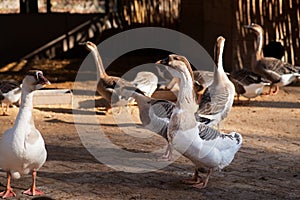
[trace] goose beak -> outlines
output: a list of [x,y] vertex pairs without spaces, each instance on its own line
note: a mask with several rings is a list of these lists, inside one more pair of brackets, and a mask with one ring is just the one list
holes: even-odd
[[155,63],[157,64],[163,64],[161,62],[163,61],[161,60],[160,60]]
[[49,80],[42,75],[44,74],[39,74],[38,77],[38,84],[45,85],[50,85],[51,84]]
[[253,29],[253,28],[255,25],[255,23],[252,23],[248,25],[244,25],[243,27],[249,29]]
[[79,42],[78,44],[83,46],[84,45],[88,44],[86,43],[88,42]]
[[245,25],[242,27],[249,29],[251,28],[251,25]]
[[161,60],[160,60],[155,63],[157,64],[168,65],[169,59],[170,58],[166,58]]

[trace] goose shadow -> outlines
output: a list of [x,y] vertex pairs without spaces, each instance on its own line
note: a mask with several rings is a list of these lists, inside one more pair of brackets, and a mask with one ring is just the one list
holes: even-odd
[[250,101],[249,103],[245,105],[241,104],[234,104],[234,106],[238,106],[255,107],[265,107],[282,108],[300,108],[300,104],[296,102],[288,102],[280,101],[282,102],[268,101],[257,101],[253,100],[255,101]]
[[105,115],[105,113],[100,111],[83,110],[68,108],[49,108],[39,107],[34,108],[36,109],[44,112],[48,112],[61,113],[73,115],[73,114],[80,115]]
[[50,123],[55,123],[72,124],[84,125],[91,126],[98,126],[115,127],[142,127],[141,124],[129,123],[110,124],[93,123],[83,123],[79,122],[67,121],[59,119],[53,118],[55,119],[49,119],[44,121]]
[[[177,191],[188,191],[195,194],[201,194],[207,196],[203,199],[218,199],[222,196],[231,196],[242,197],[246,196],[257,197],[262,196],[283,198],[286,194],[285,192],[281,193],[280,188],[277,195],[273,193],[287,181],[295,182],[298,178],[296,168],[289,168],[285,164],[277,165],[280,162],[277,157],[284,158],[288,162],[295,162],[293,157],[288,157],[284,154],[267,151],[262,152],[258,149],[249,147],[240,152],[232,164],[227,167],[220,173],[214,172],[210,179],[208,187],[203,190],[198,190],[187,185],[181,182],[182,179],[191,177],[194,169],[193,164],[189,162],[185,163],[174,162],[164,168],[152,172],[140,173],[133,173],[121,171],[115,171],[106,167],[102,164],[96,165],[86,166],[86,168],[80,168],[81,171],[71,171],[67,173],[61,172],[50,172],[41,170],[38,176],[54,179],[61,182],[67,183],[67,187],[73,187],[79,185],[84,185],[84,188],[99,188],[99,191],[105,185],[118,186],[119,190],[123,190],[123,187],[130,188],[135,192],[145,188],[150,189]],[[281,185],[274,184],[274,180],[281,180]],[[256,154],[265,155],[263,160]],[[80,187],[76,187],[79,192],[83,189]],[[93,171],[88,170],[91,166]],[[112,194],[116,191],[110,190]],[[264,185],[268,187],[262,189]],[[76,162],[73,167],[76,167]],[[97,171],[94,171],[96,166]],[[278,167],[271,167],[274,165]]]
[[[163,153],[153,153],[150,151],[139,149],[125,147],[113,148],[104,148],[100,147],[96,148],[90,148],[95,154],[99,158],[106,161],[105,163],[113,166],[115,164],[114,159],[121,159],[126,161],[122,163],[125,166],[123,167],[132,166],[130,162],[126,162],[130,160],[133,162],[143,159],[147,160],[147,162],[150,160],[157,161],[157,158]],[[86,147],[82,146],[70,147],[62,146],[51,144],[46,145],[48,156],[47,161],[68,161],[76,163],[100,163],[100,161],[93,156]],[[143,165],[143,167],[147,168],[147,165]],[[139,168],[138,164],[136,167]],[[129,163],[128,165],[125,163]]]
[[90,108],[101,107],[110,107],[110,104],[103,98],[99,98],[101,99],[90,99],[82,101],[79,102],[79,108],[90,109]]

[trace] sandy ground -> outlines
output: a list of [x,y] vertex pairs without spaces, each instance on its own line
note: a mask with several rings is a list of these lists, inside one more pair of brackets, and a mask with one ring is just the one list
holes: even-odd
[[[300,90],[300,86],[289,86],[282,89],[277,96],[263,96],[251,101],[247,106],[234,106],[230,114],[221,127],[223,132],[236,131],[243,135],[244,143],[231,165],[220,172],[213,173],[206,189],[199,190],[184,184],[182,180],[191,177],[193,172],[193,164],[184,157],[180,157],[164,168],[150,172],[142,173],[132,173],[124,171],[118,171],[99,161],[84,147],[74,124],[75,117],[83,117],[85,123],[78,124],[88,130],[101,131],[116,145],[122,149],[132,153],[133,157],[127,159],[137,159],[141,152],[147,153],[162,148],[166,143],[162,138],[138,127],[137,107],[131,107],[132,121],[128,116],[128,121],[122,119],[121,123],[116,123],[116,114],[104,115],[97,109],[97,115],[93,115],[95,110],[87,105],[74,114],[72,112],[72,106],[68,105],[36,106],[34,110],[34,117],[36,126],[41,132],[45,140],[48,156],[46,163],[38,173],[38,187],[45,192],[45,197],[53,199],[199,199],[300,199]],[[33,199],[22,194],[23,190],[27,189],[31,183],[31,176],[27,175],[18,180],[12,180],[12,186],[17,195],[17,199]],[[0,116],[0,134],[10,127],[11,128],[19,108],[10,108],[10,116]],[[6,172],[0,171],[0,190],[4,190],[6,183]],[[52,87],[71,87],[72,83],[52,84]],[[89,105],[90,97],[82,95],[82,103]],[[97,124],[87,123],[90,116],[95,116]],[[94,146],[104,152],[106,147]],[[155,162],[155,156],[147,159]]]

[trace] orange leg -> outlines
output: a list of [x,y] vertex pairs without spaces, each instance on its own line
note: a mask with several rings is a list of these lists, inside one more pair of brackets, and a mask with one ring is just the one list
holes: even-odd
[[161,161],[170,161],[172,158],[172,148],[171,144],[168,144],[168,145],[165,152],[161,157],[161,158],[158,159]]
[[274,95],[278,94],[279,90],[279,86],[277,85],[275,85],[275,90],[273,92],[272,89],[274,86],[274,85],[271,85],[269,91],[266,93],[261,94],[264,95]]
[[206,187],[208,182],[209,178],[213,171],[212,167],[211,169],[209,169],[207,176],[204,181],[202,181],[193,185],[193,187],[200,189],[202,189]]
[[202,179],[199,175],[199,172],[197,168],[196,168],[194,172],[193,178],[191,179],[184,180],[182,181],[186,184],[191,184],[193,185],[202,183]]
[[0,197],[5,198],[11,197],[15,197],[17,195],[13,192],[13,188],[12,190],[10,183],[11,179],[11,175],[8,171],[7,173],[7,183],[6,190],[0,193]]
[[271,95],[275,95],[278,94],[279,90],[279,86],[277,85],[275,85],[275,90],[270,93]]
[[22,193],[25,194],[32,196],[38,195],[42,195],[45,194],[41,191],[37,189],[36,188],[36,175],[38,173],[34,170],[33,169],[32,176],[32,186],[27,190]]

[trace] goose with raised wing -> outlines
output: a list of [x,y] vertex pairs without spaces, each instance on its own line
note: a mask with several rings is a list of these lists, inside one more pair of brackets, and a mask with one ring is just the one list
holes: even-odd
[[[196,121],[194,114],[195,97],[193,89],[193,82],[192,71],[189,65],[186,65],[186,57],[175,55],[169,55],[169,57],[161,61],[161,63],[167,65],[176,70],[172,72],[174,76],[180,77],[180,88],[175,108],[171,116],[167,132],[168,140],[172,148],[176,148],[175,149],[193,162],[195,166],[195,171],[193,180],[190,183],[195,187],[200,189],[206,187],[210,176],[213,171],[222,169],[230,164],[234,158],[235,155],[241,146],[242,142],[242,137],[239,133],[233,132],[228,134],[224,134],[203,124]],[[209,168],[207,176],[202,180],[198,173],[199,169],[204,167]]]
[[[147,96],[141,91],[139,89],[127,87],[123,87],[120,92],[125,96],[135,99],[137,103],[139,111],[139,116],[143,127],[151,131],[156,133],[161,136],[168,141],[167,134],[167,130],[170,118],[175,106],[173,102],[167,100],[155,99]],[[170,150],[169,146],[168,146],[162,158],[167,160],[170,159]]]
[[[3,113],[2,115],[8,115],[8,109],[11,104],[16,103],[20,100],[21,94],[21,85],[15,80],[3,80],[1,81],[0,82],[0,89],[1,95],[0,99]],[[3,104],[5,104],[5,110]],[[2,100],[1,98],[2,96]]]
[[[170,118],[173,111],[175,107],[175,103],[167,100],[157,99],[151,98],[144,94],[144,92],[138,89],[134,88],[127,87],[123,87],[121,90],[122,96],[126,96],[126,97],[135,99],[137,103],[139,110],[139,116],[142,123],[142,126],[153,132],[154,132],[161,136],[168,141],[167,134],[167,130],[169,123]],[[169,144],[167,148],[161,159],[171,160],[170,148]],[[161,60],[156,63],[160,64]],[[186,59],[186,64],[189,64]],[[200,79],[199,76],[200,76],[198,73],[198,79]],[[204,81],[200,82],[204,84]],[[166,67],[165,65],[161,67]]]
[[215,66],[212,84],[208,86],[201,97],[198,109],[195,115],[198,122],[202,122],[209,126],[218,125],[220,121],[221,121],[227,116],[231,109],[234,101],[235,89],[233,83],[229,79],[223,68],[222,57],[224,47],[225,39],[221,36],[217,38],[215,47],[214,58],[215,62]]
[[50,83],[43,75],[42,71],[34,70],[30,70],[23,80],[22,85],[21,103],[19,111],[13,127],[4,132],[0,142],[0,167],[7,172],[7,181],[6,190],[0,193],[1,198],[5,198],[15,196],[15,194],[10,184],[12,178],[17,179],[26,174],[32,172],[32,184],[30,188],[22,193],[29,195],[40,195],[44,193],[36,188],[36,179],[37,171],[42,167],[46,160],[47,153],[42,135],[36,128],[34,124],[33,113],[33,95],[35,90],[39,89],[45,85]]
[[[253,72],[254,72],[264,78],[271,82],[271,86],[268,94],[277,94],[279,91],[279,86],[284,86],[289,84],[294,81],[298,77],[300,77],[300,72],[296,68],[296,67],[288,63],[282,61],[276,58],[270,57],[264,57],[262,49],[263,47],[264,39],[263,35],[264,33],[263,29],[260,25],[253,23],[249,24],[251,25],[246,25],[245,28],[253,30],[256,35],[257,39],[256,44],[257,42],[256,48],[252,56],[252,62],[251,64]],[[272,92],[272,86],[275,86],[275,90]]]

